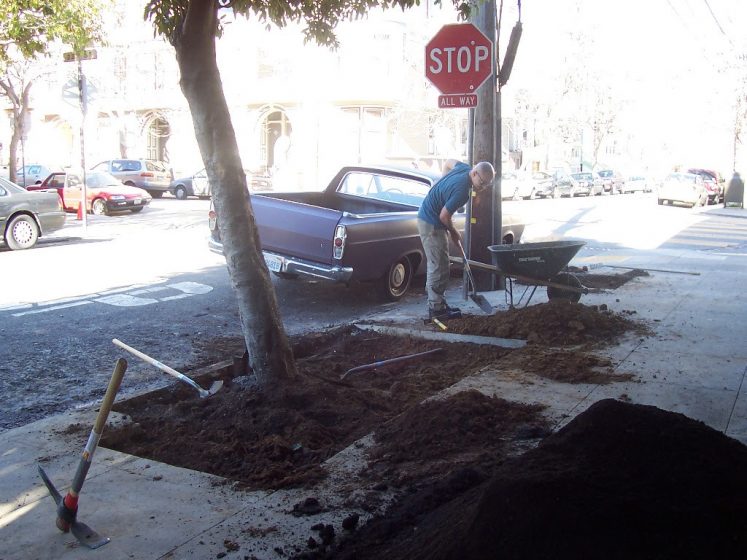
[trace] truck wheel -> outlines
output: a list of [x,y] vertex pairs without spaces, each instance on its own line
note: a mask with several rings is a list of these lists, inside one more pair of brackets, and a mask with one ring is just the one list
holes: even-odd
[[409,288],[413,277],[413,268],[409,258],[404,257],[392,263],[380,281],[380,289],[386,299],[390,301],[398,301],[403,297]]

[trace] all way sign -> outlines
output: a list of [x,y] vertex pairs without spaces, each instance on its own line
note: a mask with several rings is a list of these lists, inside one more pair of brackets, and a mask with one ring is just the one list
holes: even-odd
[[493,43],[477,27],[470,23],[444,25],[427,44],[425,50],[425,76],[443,95],[439,96],[439,108],[471,108],[477,105],[477,89],[493,75]]
[[452,94],[450,95],[440,95],[438,98],[438,104],[439,108],[473,108],[477,107],[478,99],[476,94]]

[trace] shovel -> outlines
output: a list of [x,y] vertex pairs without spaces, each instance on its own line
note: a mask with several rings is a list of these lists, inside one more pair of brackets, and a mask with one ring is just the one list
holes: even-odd
[[200,398],[204,398],[214,394],[222,388],[223,382],[219,380],[214,382],[208,390],[201,387],[194,381],[185,375],[141,352],[116,339],[111,340],[114,344],[138,357],[168,374],[189,385],[199,392]]
[[476,286],[471,270],[464,248],[460,240],[458,240],[457,243],[464,259],[464,267],[472,287],[472,291],[469,295],[473,302],[477,304],[485,313],[490,314],[494,313],[492,307],[485,297],[477,293]]

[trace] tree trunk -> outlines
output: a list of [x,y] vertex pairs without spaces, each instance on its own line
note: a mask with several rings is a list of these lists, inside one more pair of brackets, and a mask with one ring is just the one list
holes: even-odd
[[298,377],[291,347],[283,326],[269,273],[260,250],[261,246],[248,194],[247,183],[220,77],[215,54],[215,30],[217,22],[217,3],[212,0],[192,0],[189,5],[184,21],[174,42],[177,61],[181,72],[180,85],[190,107],[197,141],[212,189],[212,194],[230,277],[237,297],[242,330],[248,351],[249,361],[259,384],[266,390],[281,390]]

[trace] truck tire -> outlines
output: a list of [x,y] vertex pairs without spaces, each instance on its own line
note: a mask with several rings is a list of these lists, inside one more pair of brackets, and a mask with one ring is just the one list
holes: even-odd
[[414,274],[412,263],[408,257],[403,257],[389,265],[388,269],[379,281],[379,288],[384,298],[390,301],[399,301],[405,294],[408,290]]

